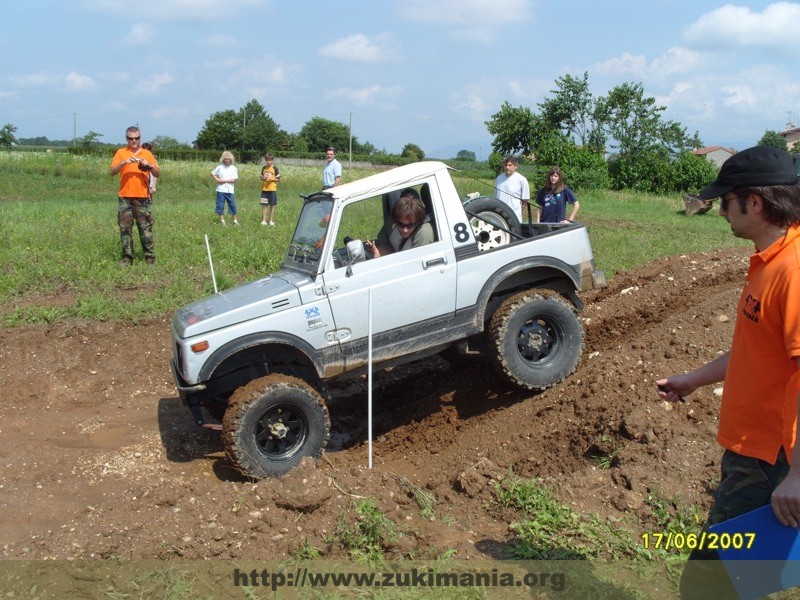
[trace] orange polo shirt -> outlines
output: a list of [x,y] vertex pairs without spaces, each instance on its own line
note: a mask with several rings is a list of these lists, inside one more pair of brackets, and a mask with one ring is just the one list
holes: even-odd
[[[131,163],[123,166],[119,173],[120,177],[120,186],[118,196],[124,198],[149,198],[149,173],[139,169],[137,163]],[[134,155],[138,158],[146,160],[152,165],[157,167],[158,163],[152,153],[146,149],[140,148],[137,152],[132,152],[127,146],[118,150],[111,161],[111,166],[116,165]]]
[[757,458],[774,464],[781,446],[789,458],[796,439],[797,411],[797,396],[800,386],[796,356],[800,356],[800,225],[789,229],[786,235],[764,250],[751,256],[747,277],[737,308],[737,316],[722,399],[717,440],[724,447],[742,455]]

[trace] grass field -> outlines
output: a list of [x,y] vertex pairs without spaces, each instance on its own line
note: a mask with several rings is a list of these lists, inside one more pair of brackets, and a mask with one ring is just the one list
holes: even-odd
[[[320,189],[321,168],[281,166],[282,179],[274,228],[261,226],[259,165],[238,164],[240,178],[235,188],[241,228],[220,227],[214,214],[214,182],[209,174],[216,163],[161,161],[162,175],[153,207],[157,265],[144,265],[136,234],[136,262],[132,268],[119,267],[120,248],[116,217],[118,177],[109,177],[107,160],[63,154],[1,152],[0,157],[0,321],[5,327],[24,323],[53,322],[69,317],[110,320],[126,319],[147,320],[163,314],[213,291],[206,254],[204,235],[208,234],[220,290],[278,270],[302,202],[300,195]],[[661,197],[622,192],[592,191],[577,194],[581,203],[579,219],[589,225],[597,266],[611,274],[661,257],[741,244],[731,236],[727,223],[713,212],[689,218],[684,216],[681,196]],[[476,191],[490,196],[492,180],[458,172],[454,176],[460,195]],[[345,170],[346,182],[371,174],[367,169]]]

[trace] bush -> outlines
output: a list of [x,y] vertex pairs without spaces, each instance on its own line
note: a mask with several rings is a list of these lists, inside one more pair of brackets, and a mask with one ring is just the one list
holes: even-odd
[[691,192],[696,191],[714,179],[717,173],[714,165],[689,151],[682,153],[676,160],[656,151],[645,151],[634,154],[620,155],[608,162],[612,188],[617,190],[624,189],[660,194],[668,194],[676,192]]

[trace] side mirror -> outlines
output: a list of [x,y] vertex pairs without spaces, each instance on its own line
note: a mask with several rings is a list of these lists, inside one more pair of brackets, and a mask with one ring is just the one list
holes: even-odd
[[357,240],[350,240],[346,245],[349,263],[354,264],[366,260],[366,253],[363,241],[355,239]]

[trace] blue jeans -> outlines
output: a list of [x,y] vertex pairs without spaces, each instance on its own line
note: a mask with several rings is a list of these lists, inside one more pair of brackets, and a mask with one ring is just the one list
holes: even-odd
[[228,207],[228,213],[231,215],[236,216],[237,212],[234,193],[216,192],[216,208],[215,212],[220,216],[224,214],[225,203]]

